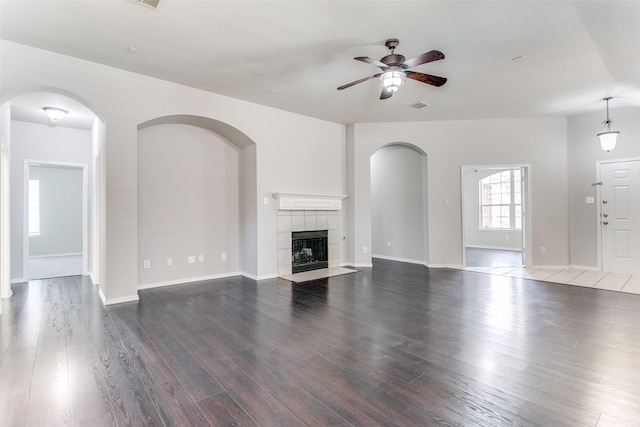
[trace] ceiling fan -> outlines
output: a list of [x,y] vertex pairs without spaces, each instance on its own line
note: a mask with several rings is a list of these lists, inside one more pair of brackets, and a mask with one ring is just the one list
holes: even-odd
[[355,60],[362,61],[381,68],[382,72],[348,83],[337,88],[338,90],[342,90],[362,82],[375,78],[380,78],[380,82],[383,88],[380,99],[385,99],[390,98],[393,94],[404,82],[406,78],[412,79],[439,87],[445,84],[447,80],[446,78],[407,70],[410,68],[427,63],[439,60],[444,59],[444,55],[441,51],[434,50],[424,53],[408,60],[402,55],[393,53],[399,43],[398,39],[393,38],[386,41],[385,46],[390,49],[391,53],[385,56],[378,61],[367,57],[356,57]]

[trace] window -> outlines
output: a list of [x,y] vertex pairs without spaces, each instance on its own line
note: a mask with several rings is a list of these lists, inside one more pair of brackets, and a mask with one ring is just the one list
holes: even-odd
[[39,180],[35,179],[29,179],[28,198],[28,208],[29,212],[28,223],[28,228],[29,236],[40,236],[40,207]]
[[520,230],[522,227],[522,190],[521,171],[519,168],[496,173],[480,180],[480,228],[491,230]]

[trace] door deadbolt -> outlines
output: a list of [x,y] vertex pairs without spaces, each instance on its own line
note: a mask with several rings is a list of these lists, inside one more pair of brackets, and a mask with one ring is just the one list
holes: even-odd
[[603,204],[607,204],[607,200],[603,200],[602,202]]
[[608,225],[608,221],[603,221],[603,225]]
[[603,217],[607,218],[608,216],[608,214],[603,214]]

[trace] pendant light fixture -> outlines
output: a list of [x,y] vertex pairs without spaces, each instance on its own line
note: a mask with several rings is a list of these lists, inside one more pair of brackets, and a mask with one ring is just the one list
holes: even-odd
[[597,134],[600,140],[600,144],[602,149],[608,152],[614,148],[615,148],[617,138],[621,131],[612,131],[611,128],[612,121],[609,116],[609,100],[613,98],[609,97],[603,99],[606,103],[606,119],[603,123],[604,127],[604,131]]

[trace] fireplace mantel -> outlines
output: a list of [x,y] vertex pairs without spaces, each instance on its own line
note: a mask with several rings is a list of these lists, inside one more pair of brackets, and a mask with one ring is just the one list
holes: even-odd
[[310,194],[280,193],[278,192],[273,194],[277,201],[277,208],[280,210],[342,210],[342,200],[349,196],[345,195],[332,195]]

